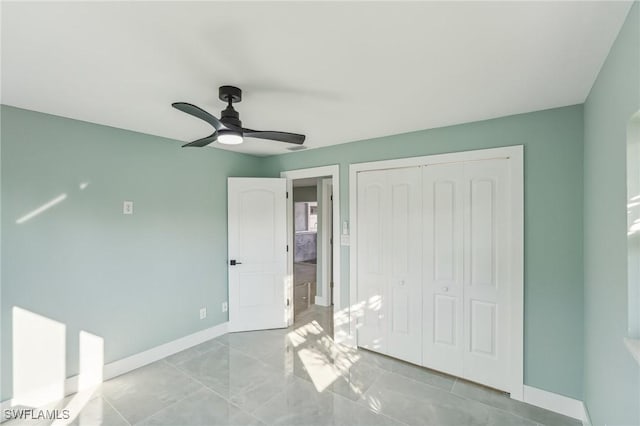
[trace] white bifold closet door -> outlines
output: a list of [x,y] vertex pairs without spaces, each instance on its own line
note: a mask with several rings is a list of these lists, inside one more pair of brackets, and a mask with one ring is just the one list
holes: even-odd
[[509,367],[509,246],[510,240],[508,170],[508,159],[498,159],[453,164],[431,165],[423,167],[424,235],[423,340],[423,365],[500,389],[509,389],[508,375]]
[[357,177],[357,286],[360,316],[357,322],[358,345],[385,354],[504,390],[509,390],[509,285],[510,203],[507,158],[407,168],[360,172]]
[[417,364],[421,364],[421,329],[422,291],[421,244],[422,200],[420,167],[358,173],[358,219],[359,229],[357,243],[359,252],[358,263],[358,292],[362,314],[358,320],[358,344],[363,347]]

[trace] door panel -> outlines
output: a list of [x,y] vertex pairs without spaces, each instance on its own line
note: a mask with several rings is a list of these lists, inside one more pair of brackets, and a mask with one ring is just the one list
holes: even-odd
[[410,310],[407,308],[410,306],[409,293],[405,286],[395,286],[392,290],[391,305],[392,303],[392,321],[391,332],[395,334],[402,334],[407,335],[412,328],[409,324],[409,316]]
[[423,287],[423,349],[422,364],[431,368],[461,376],[463,369],[463,287],[463,233],[464,171],[462,163],[439,165],[422,167],[423,191],[423,221],[424,231],[423,248],[424,252],[423,261],[424,268]]
[[421,332],[421,211],[420,168],[408,168],[358,173],[358,223],[361,230],[358,234],[358,300],[362,307],[358,325],[358,345],[415,363],[421,362],[420,336]]
[[455,297],[436,295],[434,297],[434,342],[451,346],[457,345],[457,324],[456,317],[459,304]]
[[470,353],[493,357],[496,357],[496,341],[497,337],[496,322],[496,304],[474,300],[470,300],[470,318],[471,336]]
[[468,183],[468,202],[465,208],[465,223],[467,228],[465,246],[465,274],[464,305],[468,312],[464,326],[465,345],[463,377],[498,389],[509,390],[508,371],[510,358],[508,353],[509,281],[509,245],[510,237],[509,192],[507,175],[508,167],[508,159],[497,159],[465,163],[465,179]]
[[228,209],[229,259],[237,260],[238,264],[229,266],[229,326],[232,331],[239,331],[286,327],[286,300],[285,291],[286,269],[286,179],[246,178],[228,178]]
[[359,207],[357,220],[361,230],[357,236],[358,257],[357,266],[358,281],[357,285],[358,303],[361,307],[358,311],[357,323],[358,343],[362,347],[387,354],[386,324],[384,320],[386,307],[386,281],[387,269],[384,256],[386,233],[383,225],[388,213],[388,203],[383,202],[388,192],[384,172],[359,173],[357,202]]
[[419,365],[422,357],[421,336],[422,309],[421,305],[422,289],[422,243],[421,239],[422,227],[422,215],[421,172],[419,166],[414,168],[396,169],[387,171],[390,190],[389,209],[390,217],[387,223],[390,241],[386,245],[387,251],[386,255],[390,260],[390,269],[387,283],[391,299],[389,317],[390,322],[388,338],[389,344],[388,353],[393,356]]
[[470,233],[470,248],[469,252],[470,258],[469,285],[485,285],[494,286],[495,246],[495,231],[494,227],[495,213],[495,193],[494,189],[495,183],[492,179],[479,178],[470,181],[470,203],[469,207],[470,217],[469,229]]

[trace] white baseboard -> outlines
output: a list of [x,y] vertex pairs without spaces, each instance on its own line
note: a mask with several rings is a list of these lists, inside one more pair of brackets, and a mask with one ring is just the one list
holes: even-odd
[[[154,362],[227,333],[228,329],[228,323],[226,322],[200,331],[150,349],[104,365],[103,372],[103,380],[105,381]],[[65,396],[78,392],[78,375],[67,378],[65,381]],[[0,403],[0,408],[1,412],[14,406],[13,399],[8,399]]]
[[551,392],[524,385],[524,402],[577,419],[583,422],[587,422],[588,418],[585,407],[582,401]]

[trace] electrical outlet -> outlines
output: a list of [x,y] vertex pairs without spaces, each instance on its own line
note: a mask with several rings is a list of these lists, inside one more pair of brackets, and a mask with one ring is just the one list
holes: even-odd
[[228,310],[228,304],[227,302],[223,302],[222,305],[222,312],[227,312]]
[[200,318],[201,320],[206,318],[207,314],[207,312],[206,308],[201,308],[200,311]]

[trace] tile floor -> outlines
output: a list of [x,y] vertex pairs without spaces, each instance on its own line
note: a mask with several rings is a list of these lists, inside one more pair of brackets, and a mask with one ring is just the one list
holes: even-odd
[[[511,426],[558,425],[580,425],[576,420],[509,399],[500,393],[445,375],[363,350],[356,350],[335,345],[326,330],[331,330],[331,309],[312,306],[290,329],[228,334],[207,342],[106,382],[91,395],[68,397],[56,406],[63,407],[80,399],[82,409],[72,423],[76,425],[266,425],[507,425]],[[4,424],[13,426],[20,423],[13,421]]]

